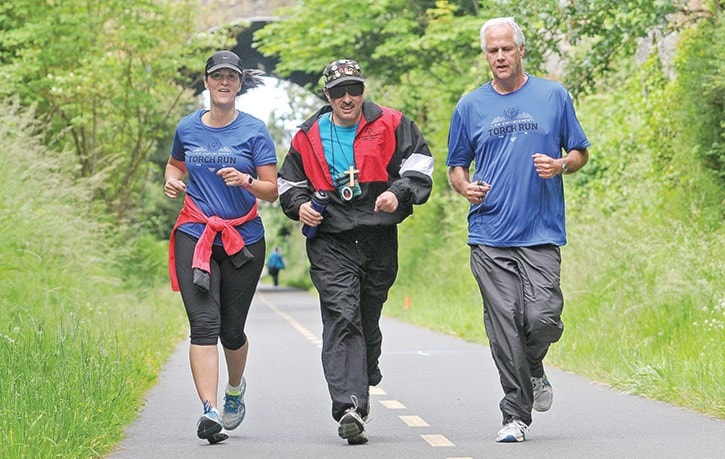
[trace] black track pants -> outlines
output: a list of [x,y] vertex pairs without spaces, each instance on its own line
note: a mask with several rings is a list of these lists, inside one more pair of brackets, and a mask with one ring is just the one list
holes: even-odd
[[379,321],[383,305],[396,278],[398,267],[397,255],[398,247],[396,226],[355,230],[337,234],[320,233],[316,238],[307,241],[307,251],[310,262],[310,274],[313,283],[319,293],[323,328],[322,363],[332,401],[332,417],[338,421],[346,409],[354,405],[353,398],[357,401],[359,411],[364,417],[368,412],[368,393],[370,385],[377,385],[382,377],[377,363],[381,353],[382,337]]

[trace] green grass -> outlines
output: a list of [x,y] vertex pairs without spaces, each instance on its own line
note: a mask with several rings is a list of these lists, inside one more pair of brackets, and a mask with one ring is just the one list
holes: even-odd
[[565,250],[565,277],[569,301],[564,317],[567,327],[565,339],[552,349],[549,359],[576,372],[610,384],[623,390],[694,409],[725,419],[725,367],[721,344],[725,338],[725,265],[725,238],[722,231],[704,232],[695,226],[685,226],[676,220],[645,221],[635,218],[628,224],[608,225],[605,218],[596,225],[584,224],[573,232],[573,243]]
[[[0,292],[0,437],[0,457],[97,457],[109,452],[122,438],[124,427],[134,419],[144,395],[155,381],[160,368],[183,335],[183,310],[166,285],[131,289],[118,266],[127,258],[128,252],[112,246],[104,235],[115,229],[101,226],[88,210],[89,205],[80,188],[63,179],[61,158],[42,148],[23,126],[31,124],[29,115],[22,116],[6,106],[0,119],[0,138],[4,139],[0,169]],[[163,247],[159,245],[156,254],[163,258]]]

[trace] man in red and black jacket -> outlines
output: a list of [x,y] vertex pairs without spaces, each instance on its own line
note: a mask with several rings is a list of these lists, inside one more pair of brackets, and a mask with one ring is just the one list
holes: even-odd
[[[304,123],[294,137],[289,151],[277,175],[281,207],[287,216],[317,230],[317,235],[306,240],[312,282],[319,293],[323,324],[322,362],[332,401],[332,416],[338,423],[338,435],[351,444],[368,442],[364,425],[369,412],[369,386],[376,386],[382,378],[378,363],[381,352],[382,337],[379,321],[383,305],[398,273],[397,224],[413,213],[413,206],[428,201],[432,187],[433,159],[425,140],[414,122],[399,112],[364,100],[365,81],[357,61],[342,58],[329,64],[323,72],[324,94],[329,102]],[[315,191],[323,191],[331,199],[321,214],[312,205],[311,200]]]

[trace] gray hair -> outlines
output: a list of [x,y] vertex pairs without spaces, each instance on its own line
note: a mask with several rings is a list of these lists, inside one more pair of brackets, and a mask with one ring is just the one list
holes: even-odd
[[510,27],[514,33],[514,41],[517,47],[520,47],[525,44],[525,38],[521,28],[515,21],[513,17],[499,17],[488,20],[484,23],[480,30],[480,44],[483,51],[486,52],[486,46],[485,35],[488,30],[492,27],[504,24]]

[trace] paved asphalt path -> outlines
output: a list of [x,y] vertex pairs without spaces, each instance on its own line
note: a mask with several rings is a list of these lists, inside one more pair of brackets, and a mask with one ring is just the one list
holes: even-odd
[[[188,342],[182,342],[162,371],[158,384],[150,392],[138,420],[127,428],[127,437],[110,457],[117,458],[381,458],[725,458],[725,422],[673,406],[621,393],[570,373],[548,367],[547,372],[554,388],[554,405],[548,413],[535,413],[526,443],[497,444],[494,437],[501,424],[498,403],[502,393],[488,348],[387,318],[381,320],[384,338],[381,364],[383,379],[371,396],[371,419],[368,425],[369,444],[350,446],[337,436],[337,427],[330,415],[330,404],[320,360],[321,327],[317,298],[307,292],[261,285],[251,309],[247,330],[251,345],[247,371],[247,419],[222,443],[211,445],[196,437],[196,420],[201,414],[201,405],[194,389],[188,362]],[[223,394],[224,376],[220,382],[220,405]]]

